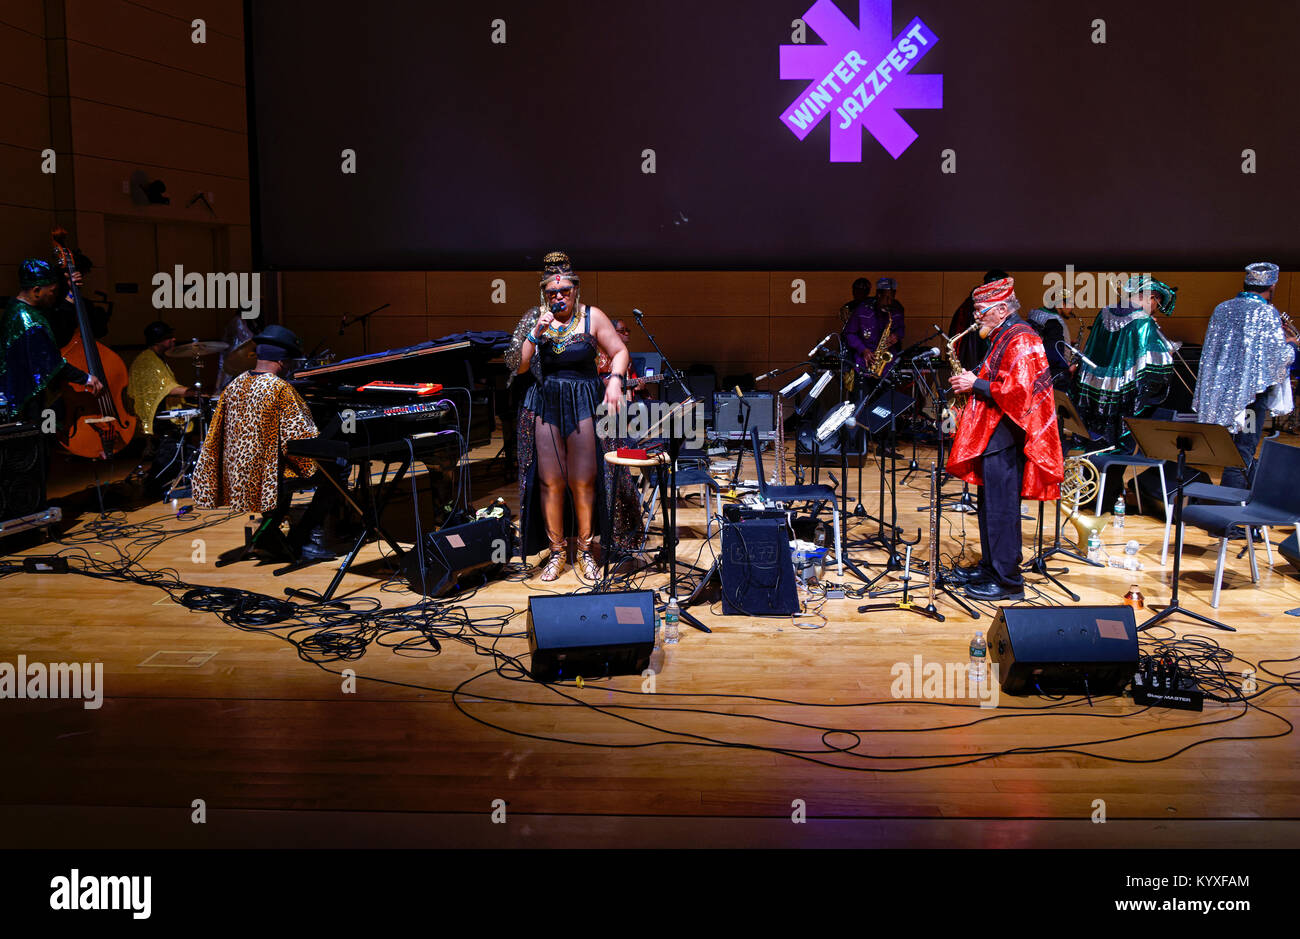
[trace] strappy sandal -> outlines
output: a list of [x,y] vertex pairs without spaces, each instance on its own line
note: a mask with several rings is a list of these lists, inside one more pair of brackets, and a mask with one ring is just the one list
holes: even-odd
[[565,547],[552,546],[549,560],[541,572],[540,580],[544,582],[556,581],[565,569]]
[[598,582],[600,578],[600,571],[592,552],[592,539],[579,539],[579,550],[575,566],[584,582]]

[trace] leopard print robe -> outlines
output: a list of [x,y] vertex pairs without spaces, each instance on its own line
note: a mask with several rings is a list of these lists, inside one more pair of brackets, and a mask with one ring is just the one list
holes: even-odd
[[227,505],[237,512],[268,512],[275,509],[282,463],[285,475],[305,477],[315,473],[315,461],[286,455],[286,443],[319,435],[307,405],[290,384],[270,373],[247,372],[232,380],[221,394],[193,475],[193,500],[200,509]]

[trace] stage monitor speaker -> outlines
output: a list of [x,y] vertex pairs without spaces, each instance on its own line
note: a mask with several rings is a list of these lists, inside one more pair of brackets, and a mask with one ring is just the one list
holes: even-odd
[[778,616],[798,613],[799,605],[787,524],[784,520],[759,518],[723,526],[721,565],[722,603],[724,615]]
[[1300,573],[1300,539],[1297,532],[1294,532],[1278,544],[1277,547],[1280,554],[1292,565],[1296,573]]
[[44,448],[39,429],[35,424],[15,423],[0,431],[0,520],[17,519],[36,513],[44,507],[46,501]]
[[422,555],[414,549],[406,554],[402,562],[402,572],[413,591],[429,596],[441,596],[453,592],[458,585],[476,574],[489,581],[499,576],[504,565],[514,553],[514,532],[509,517],[483,519],[425,534]]
[[622,674],[640,674],[648,668],[655,638],[655,604],[653,591],[621,592],[529,597],[527,635],[531,657],[530,674],[538,681],[551,682],[578,678],[593,679]]
[[1085,693],[1091,695],[1118,694],[1132,680],[1139,658],[1135,612],[1130,606],[1028,607],[1000,607],[987,635],[990,660],[998,665],[1002,692],[1010,694],[1044,694]]

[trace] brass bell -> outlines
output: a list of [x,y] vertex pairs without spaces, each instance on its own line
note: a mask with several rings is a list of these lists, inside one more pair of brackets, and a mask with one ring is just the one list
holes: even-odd
[[1061,484],[1059,501],[1066,514],[1066,520],[1073,524],[1077,532],[1076,544],[1081,553],[1087,553],[1090,533],[1096,532],[1099,542],[1101,533],[1111,519],[1111,515],[1091,516],[1079,511],[1080,506],[1085,505],[1096,497],[1099,486],[1099,474],[1095,465],[1085,455],[1066,458],[1064,465],[1064,478]]

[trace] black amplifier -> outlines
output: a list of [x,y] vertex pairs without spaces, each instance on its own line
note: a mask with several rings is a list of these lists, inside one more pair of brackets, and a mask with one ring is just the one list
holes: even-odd
[[754,519],[776,519],[788,522],[792,514],[790,510],[763,507],[759,508],[737,503],[728,503],[723,506],[723,513],[725,521],[732,523]]

